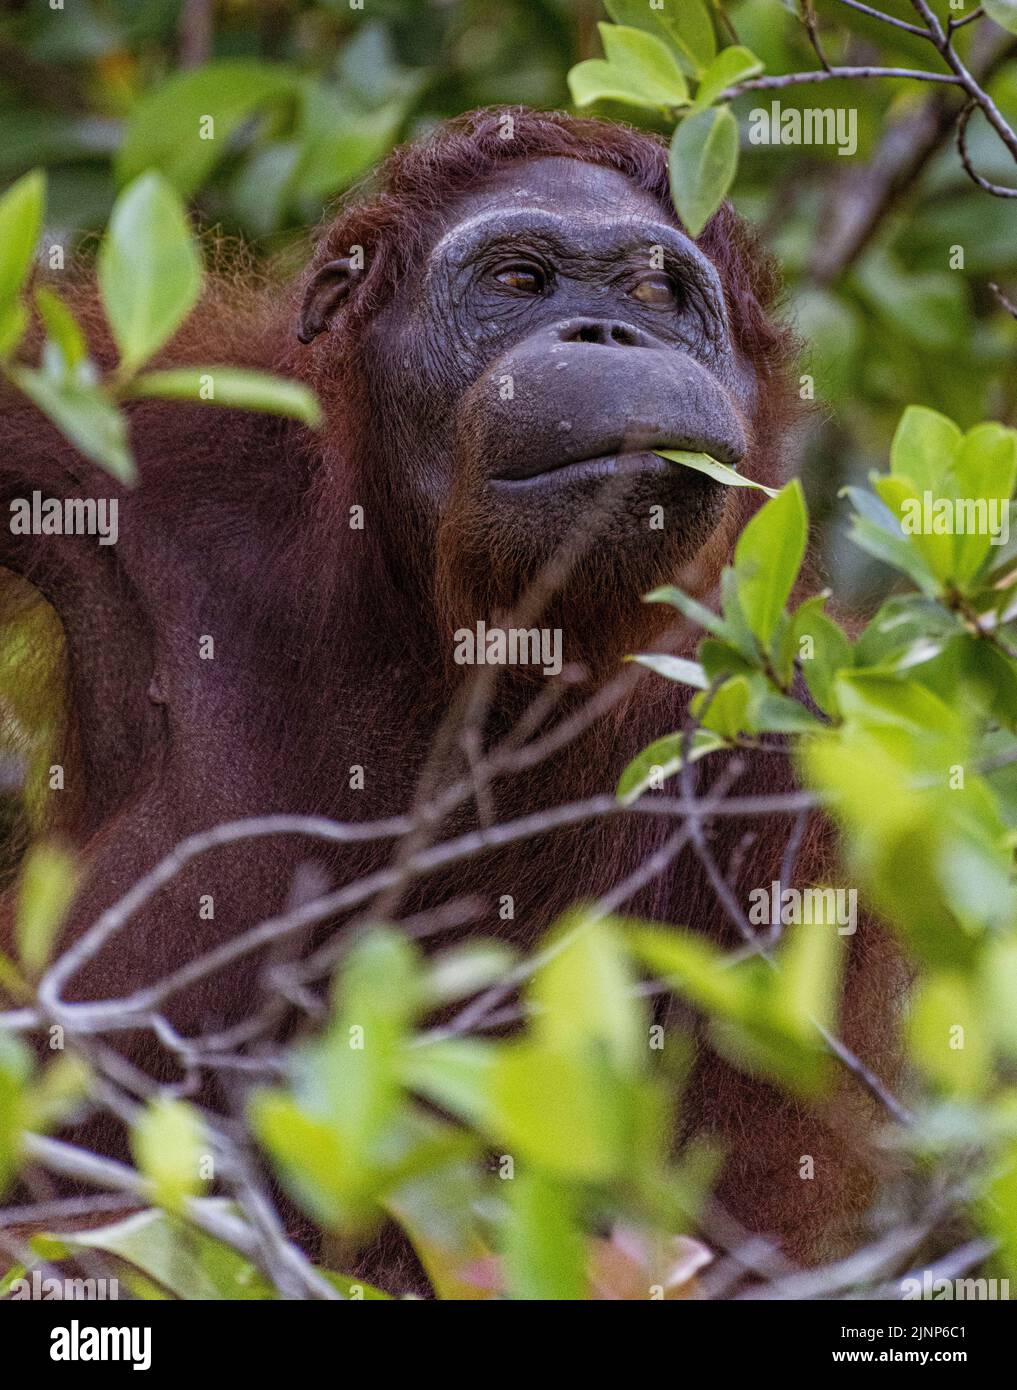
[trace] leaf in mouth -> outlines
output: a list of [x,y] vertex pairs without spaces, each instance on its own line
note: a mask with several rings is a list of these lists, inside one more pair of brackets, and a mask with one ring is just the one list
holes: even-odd
[[653,450],[656,454],[674,463],[698,471],[727,486],[749,487],[759,489],[771,497],[776,496],[776,491],[739,473],[735,469],[716,460],[708,454],[676,450]]

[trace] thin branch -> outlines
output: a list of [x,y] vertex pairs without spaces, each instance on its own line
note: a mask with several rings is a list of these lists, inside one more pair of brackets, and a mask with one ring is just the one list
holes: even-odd
[[819,70],[787,74],[778,74],[756,77],[734,85],[723,92],[718,100],[729,101],[749,91],[780,90],[797,86],[833,80],[876,79],[883,78],[921,81],[950,86],[964,85],[958,75],[903,68],[872,66],[836,66],[828,70]]
[[931,38],[929,31],[925,28],[897,18],[881,11],[858,0],[839,0],[839,2],[857,11],[888,25],[923,38]]
[[994,196],[1008,199],[1017,198],[1017,188],[996,184],[986,179],[973,168],[966,143],[966,131],[969,120],[974,111],[979,108],[979,103],[973,100],[964,108],[958,119],[956,129],[956,143],[961,163],[969,178],[982,190]]
[[814,7],[813,0],[800,0],[802,20],[807,32],[812,47],[823,69],[829,71],[832,67],[823,48],[818,25],[818,20]]
[[969,14],[960,18],[949,17],[948,22],[948,35],[952,35],[953,32],[976,20],[983,18],[985,14],[984,8],[980,6]]
[[[1000,288],[995,282],[990,282],[988,287],[1001,306],[1009,314],[1017,320],[1017,306]],[[991,770],[996,770],[1010,762],[1017,761],[1017,750],[1014,750],[1012,755],[1000,755],[1002,762],[997,759],[991,761]]]

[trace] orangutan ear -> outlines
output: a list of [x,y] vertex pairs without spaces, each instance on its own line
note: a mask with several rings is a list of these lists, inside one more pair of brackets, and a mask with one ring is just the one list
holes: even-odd
[[316,272],[305,292],[297,322],[297,338],[306,345],[328,328],[332,318],[345,301],[362,272],[349,256],[327,262]]

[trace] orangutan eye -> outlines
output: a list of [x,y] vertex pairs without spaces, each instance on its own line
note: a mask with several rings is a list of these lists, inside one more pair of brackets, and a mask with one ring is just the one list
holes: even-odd
[[513,264],[502,268],[494,275],[497,281],[508,288],[528,294],[540,294],[547,284],[546,276],[540,267],[532,264]]
[[665,275],[646,276],[638,282],[630,292],[631,296],[645,304],[661,307],[673,307],[678,302],[674,283]]

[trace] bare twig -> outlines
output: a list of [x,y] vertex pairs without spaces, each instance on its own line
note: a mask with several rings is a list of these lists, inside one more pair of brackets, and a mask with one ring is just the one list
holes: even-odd
[[957,120],[956,131],[956,144],[961,164],[966,174],[979,188],[993,196],[1008,199],[1017,197],[1017,188],[997,184],[985,178],[975,170],[972,164],[967,146],[966,137],[967,126],[971,116],[978,107],[978,103],[971,101],[965,107]]

